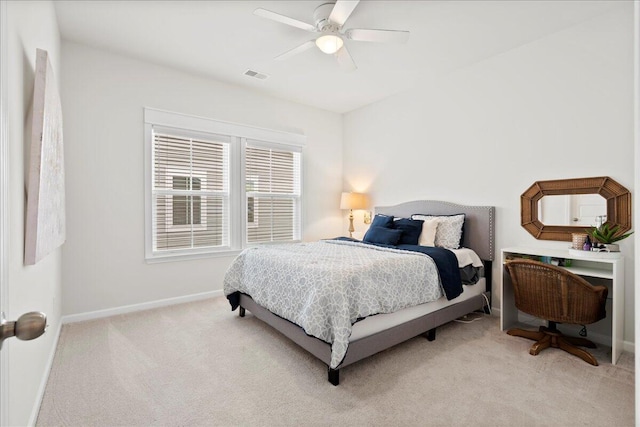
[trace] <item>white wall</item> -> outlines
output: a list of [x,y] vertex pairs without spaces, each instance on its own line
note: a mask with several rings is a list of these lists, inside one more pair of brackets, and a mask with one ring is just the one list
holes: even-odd
[[[423,86],[349,113],[344,118],[344,166],[345,188],[351,187],[371,193],[375,205],[389,205],[413,199],[431,199],[496,206],[496,247],[521,246],[566,247],[568,243],[537,241],[520,226],[520,194],[536,180],[609,176],[634,192],[633,135],[633,2],[621,4],[612,12],[476,63],[467,65],[439,78],[425,82]],[[626,239],[620,246],[626,257],[625,341],[634,342],[634,239]],[[494,306],[499,307],[500,298],[497,278],[494,282]],[[497,264],[494,268],[494,278],[501,272]]]
[[59,248],[35,265],[23,266],[24,249],[27,170],[25,166],[29,160],[30,130],[25,130],[27,114],[32,102],[35,68],[36,48],[47,50],[58,82],[61,76],[60,41],[55,13],[52,2],[9,2],[7,7],[8,25],[8,132],[9,154],[9,256],[7,269],[9,310],[6,317],[11,321],[28,311],[44,311],[48,317],[49,332],[35,341],[20,341],[14,338],[5,342],[2,351],[8,352],[9,364],[9,425],[26,425],[35,422],[46,375],[56,342],[61,316],[61,249]]
[[63,42],[63,78],[62,91],[65,126],[68,220],[67,240],[63,252],[63,314],[75,314],[222,289],[223,276],[233,258],[226,257],[154,264],[144,262],[144,209],[143,106],[272,129],[305,133],[308,137],[303,160],[304,240],[333,237],[341,232],[342,220],[338,206],[342,183],[342,119],[340,115],[261,95],[250,91],[137,60],[115,55],[70,42]]

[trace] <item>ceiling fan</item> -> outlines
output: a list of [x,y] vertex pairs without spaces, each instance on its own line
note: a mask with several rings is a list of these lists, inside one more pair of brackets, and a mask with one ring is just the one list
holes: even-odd
[[316,8],[313,15],[314,25],[274,12],[261,8],[254,10],[255,15],[269,19],[314,33],[320,33],[317,37],[277,56],[275,60],[283,60],[307,50],[316,45],[323,53],[335,55],[340,67],[350,72],[357,68],[344,42],[345,39],[354,41],[404,43],[408,40],[410,31],[374,29],[342,29],[345,23],[360,1],[338,0],[323,4]]

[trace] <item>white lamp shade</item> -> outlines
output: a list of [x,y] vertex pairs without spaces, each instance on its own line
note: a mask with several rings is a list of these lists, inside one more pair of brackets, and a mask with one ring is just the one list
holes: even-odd
[[315,43],[321,51],[327,54],[333,54],[337,52],[342,47],[344,43],[342,39],[338,36],[331,34],[327,34],[329,35],[324,35],[316,39]]
[[355,210],[368,208],[369,204],[368,196],[362,193],[344,192],[341,195],[340,209],[350,209]]

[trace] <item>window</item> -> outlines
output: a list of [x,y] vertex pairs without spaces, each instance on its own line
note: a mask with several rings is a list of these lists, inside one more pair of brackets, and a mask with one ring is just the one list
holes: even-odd
[[272,148],[267,144],[259,144],[250,140],[245,147],[245,181],[247,185],[246,195],[247,207],[247,244],[259,243],[300,240],[300,153],[289,149],[282,149]]
[[145,112],[146,228],[146,258],[150,261],[234,253],[250,245],[301,240],[301,214],[302,208],[301,173],[303,136],[239,125],[155,110],[146,108]]

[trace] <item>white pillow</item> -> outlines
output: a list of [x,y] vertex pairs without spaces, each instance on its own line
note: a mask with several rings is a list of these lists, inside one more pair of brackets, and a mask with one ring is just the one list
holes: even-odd
[[461,243],[463,227],[465,218],[465,214],[457,214],[455,215],[444,215],[440,216],[430,215],[412,215],[412,219],[421,219],[425,221],[431,219],[438,219],[438,223],[435,238],[435,246],[450,249],[458,249]]
[[435,239],[437,231],[438,223],[439,222],[438,218],[432,218],[428,219],[420,215],[414,215],[411,219],[423,220],[422,230],[419,238],[418,245],[423,246],[435,246]]

